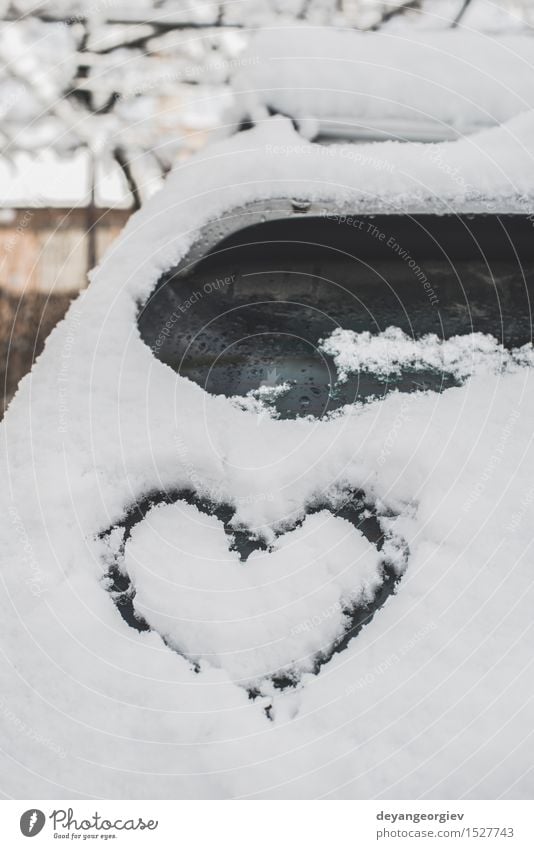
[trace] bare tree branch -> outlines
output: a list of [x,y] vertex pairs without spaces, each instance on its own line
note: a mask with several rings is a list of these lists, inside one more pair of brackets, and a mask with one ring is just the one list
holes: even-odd
[[382,14],[380,21],[370,27],[370,31],[377,31],[386,23],[395,17],[410,9],[416,9],[420,7],[420,0],[406,0],[402,4],[398,5]]
[[450,28],[456,28],[460,23],[467,10],[471,3],[471,0],[463,0],[462,5],[458,13],[452,23]]
[[139,189],[133,175],[129,159],[123,146],[119,145],[113,150],[113,156],[120,167],[124,175],[133,199],[133,204],[135,211],[141,208],[141,199]]

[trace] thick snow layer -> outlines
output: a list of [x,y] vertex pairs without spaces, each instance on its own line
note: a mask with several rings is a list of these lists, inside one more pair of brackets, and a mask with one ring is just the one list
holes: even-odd
[[[306,155],[273,156],[268,146],[302,147],[303,142],[281,119],[211,149],[183,166],[130,222],[19,388],[1,426],[0,549],[1,553],[0,760],[4,793],[17,797],[333,797],[530,798],[534,790],[530,754],[532,675],[532,577],[534,373],[527,367],[474,376],[442,394],[399,394],[348,409],[330,421],[276,420],[238,409],[230,399],[210,395],[157,360],[139,336],[134,319],[162,273],[181,260],[204,222],[225,216],[238,203],[285,194],[379,209],[425,202],[462,207],[483,196],[511,206],[520,191],[534,197],[532,169],[525,168],[533,138],[532,119],[525,117],[471,141],[438,146],[444,161],[462,168],[474,190],[466,197],[416,146],[386,145],[371,148],[396,164],[388,176],[342,158],[325,159],[313,146]],[[369,624],[315,674],[303,662],[298,685],[281,690],[263,678],[253,699],[237,678],[308,654],[340,631],[340,601],[370,589],[376,577],[376,551],[327,506],[305,519],[307,506],[318,499],[335,504],[336,492],[360,490],[409,551],[402,580]],[[123,566],[132,572],[144,616],[156,618],[168,641],[155,630],[138,632],[121,618],[105,583],[111,541],[101,533],[122,520],[134,501],[158,489],[194,489],[198,496],[235,507],[234,525],[270,541],[273,550],[237,563],[216,521],[183,506],[158,507],[136,525],[125,546]],[[211,614],[221,596],[219,623]]]
[[313,666],[313,658],[343,634],[346,619],[343,610],[355,603],[371,599],[380,580],[378,551],[351,524],[327,511],[308,516],[300,527],[277,538],[271,551],[256,551],[242,564],[236,551],[229,551],[228,539],[221,523],[214,516],[207,516],[191,505],[167,505],[156,509],[134,532],[126,548],[125,567],[136,588],[135,608],[165,638],[191,658],[205,657],[216,667],[225,669],[232,679],[246,683],[278,672],[309,671]]
[[[194,198],[188,203],[213,220],[233,206],[255,200],[289,196],[325,203],[324,214],[331,214],[332,210],[366,213],[395,212],[408,213],[445,212],[468,213],[480,211],[531,214],[534,209],[534,111],[517,117],[501,127],[483,131],[465,139],[430,144],[387,141],[356,145],[317,145],[309,143],[294,131],[288,121],[280,117],[266,120],[255,132],[244,133],[197,156],[190,165],[178,171]],[[209,173],[209,185],[214,193],[220,192],[220,197],[210,197],[211,207],[205,210],[202,188],[195,194],[200,169],[203,175]],[[217,163],[226,167],[218,170]]]
[[288,26],[263,29],[250,41],[243,66],[234,74],[233,83],[241,113],[260,118],[265,107],[305,121],[312,118],[349,124],[379,135],[389,130],[409,136],[419,128],[419,133],[445,137],[452,131],[460,135],[501,123],[534,106],[534,42],[530,37],[516,35],[497,37],[473,32],[443,31],[433,32],[367,33],[308,26]]
[[383,377],[400,374],[404,367],[417,371],[431,369],[463,379],[475,373],[509,371],[521,366],[534,366],[534,354],[531,345],[510,351],[501,346],[493,336],[481,333],[472,333],[441,340],[433,333],[418,339],[411,338],[399,328],[391,327],[378,334],[372,334],[367,331],[359,333],[338,328],[321,344],[320,349],[334,357],[340,381],[346,380],[349,374],[360,371],[368,371]]

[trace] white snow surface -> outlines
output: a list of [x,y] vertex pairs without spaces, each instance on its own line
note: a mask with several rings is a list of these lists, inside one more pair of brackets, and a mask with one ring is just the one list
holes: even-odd
[[232,82],[241,113],[257,117],[266,107],[302,120],[315,119],[346,122],[378,132],[428,125],[445,137],[451,130],[460,135],[502,123],[520,113],[534,107],[534,41],[527,35],[498,36],[463,30],[428,31],[408,30],[374,33],[364,33],[327,27],[296,25],[264,28],[253,37]]
[[[170,176],[163,190],[131,219],[21,385],[1,425],[1,549],[0,764],[3,792],[17,798],[274,798],[386,798],[531,797],[532,582],[534,376],[530,367],[472,375],[463,386],[438,394],[399,395],[351,408],[330,421],[279,421],[238,409],[229,398],[211,396],[154,358],[135,327],[138,304],[148,298],[161,274],[183,257],[203,222],[227,216],[238,203],[287,194],[375,210],[426,206],[465,209],[476,200],[514,208],[519,194],[534,197],[530,158],[534,121],[527,115],[475,139],[438,146],[442,159],[469,176],[472,192],[467,195],[423,155],[419,145],[375,145],[367,152],[392,160],[396,170],[388,175],[311,148],[307,155],[273,156],[269,147],[299,148],[304,143],[281,118],[204,152]],[[279,530],[274,551],[249,558],[245,567],[230,554],[217,522],[184,505],[156,508],[133,532],[123,556],[135,578],[141,606],[192,658],[203,655],[199,672],[154,631],[139,633],[122,621],[103,583],[108,545],[98,534],[121,518],[134,500],[157,488],[193,487],[199,494],[235,505],[237,522],[272,541]],[[376,578],[376,551],[328,508],[305,519],[306,505],[319,496],[331,501],[346,487],[363,490],[410,550],[405,573],[396,591],[355,639],[316,673],[306,670],[310,652],[340,629],[339,600],[365,592]],[[288,658],[302,660],[299,685],[280,692],[262,678],[257,699],[250,699],[239,678],[258,674]],[[219,623],[209,614],[220,607]]]
[[379,552],[350,523],[325,511],[306,517],[302,526],[277,538],[271,551],[257,551],[242,563],[237,552],[228,550],[228,541],[221,522],[190,505],[177,504],[157,508],[135,529],[126,549],[125,566],[136,588],[135,608],[168,641],[192,658],[206,657],[214,666],[225,669],[233,680],[245,683],[283,671],[300,673],[312,669],[314,656],[341,636],[347,625],[343,609],[354,603],[370,600],[380,582]]
[[321,344],[320,349],[334,357],[339,381],[345,381],[349,374],[360,371],[368,371],[382,377],[400,374],[404,367],[417,371],[430,369],[451,375],[460,381],[475,373],[482,373],[514,370],[521,367],[534,365],[534,353],[530,344],[517,349],[507,350],[491,335],[478,332],[442,339],[435,334],[429,334],[419,339],[412,338],[398,328],[390,327],[377,335],[366,331],[359,333],[338,328]]

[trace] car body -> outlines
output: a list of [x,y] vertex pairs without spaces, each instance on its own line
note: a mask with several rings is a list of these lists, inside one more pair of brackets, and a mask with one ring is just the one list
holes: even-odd
[[[2,611],[4,634],[2,759],[10,765],[7,791],[42,798],[62,794],[134,798],[320,797],[529,797],[531,788],[521,720],[528,671],[531,573],[527,560],[532,404],[530,313],[533,115],[527,113],[472,137],[428,146],[415,142],[324,146],[306,141],[288,118],[274,117],[207,149],[170,175],[163,190],[133,216],[21,385],[2,422]],[[330,389],[343,390],[343,350],[328,356],[324,334],[340,330],[366,354],[354,369],[353,397],[326,408],[321,363],[328,362]],[[294,380],[298,357],[319,405],[301,404],[302,386],[292,403],[275,411],[261,400]],[[245,348],[222,363],[232,374],[209,383],[218,361],[242,343]],[[393,373],[387,362],[392,346],[368,365],[375,341],[395,344]],[[277,347],[277,332],[312,349],[305,363],[301,349]],[[439,384],[424,385],[428,357],[437,355]],[[8,710],[34,734],[12,736]],[[469,365],[466,372],[451,364],[451,344]],[[500,553],[505,523],[506,556]]]

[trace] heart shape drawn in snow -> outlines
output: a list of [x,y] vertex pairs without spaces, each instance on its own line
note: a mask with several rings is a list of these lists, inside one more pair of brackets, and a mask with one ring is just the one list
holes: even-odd
[[390,531],[391,516],[377,515],[360,494],[345,497],[342,507],[336,499],[335,515],[325,502],[316,504],[298,524],[278,535],[270,546],[231,526],[232,509],[209,504],[192,494],[182,493],[149,498],[129,511],[123,522],[102,534],[109,547],[108,587],[127,622],[140,630],[157,631],[167,645],[198,665],[205,662],[224,669],[232,680],[247,685],[269,678],[281,687],[296,683],[302,673],[315,671],[354,636],[393,591],[407,563],[407,546]]

